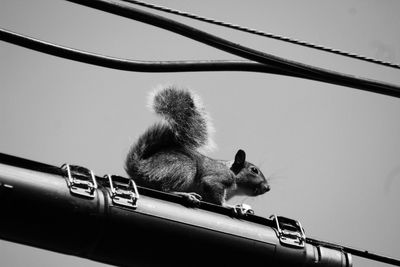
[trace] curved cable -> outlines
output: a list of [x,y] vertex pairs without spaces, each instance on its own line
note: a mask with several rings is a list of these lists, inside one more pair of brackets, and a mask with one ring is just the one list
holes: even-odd
[[127,71],[144,72],[185,72],[208,71],[236,71],[255,72],[268,73],[282,75],[291,75],[284,71],[274,67],[249,61],[210,60],[194,61],[143,61],[123,59],[102,55],[87,52],[50,43],[0,28],[0,40],[40,52],[67,59],[108,68]]
[[389,67],[400,69],[400,65],[390,62],[384,61],[369,57],[348,52],[311,43],[270,33],[268,33],[258,30],[249,28],[234,24],[221,21],[214,19],[204,17],[190,13],[185,12],[170,8],[148,3],[142,1],[136,0],[119,0],[144,7],[177,15],[193,19],[204,22],[237,30],[244,32],[253,34],[278,40],[322,51],[356,59]]
[[[30,49],[55,56],[80,62],[118,70],[141,72],[151,72],[155,73],[162,72],[190,72],[213,71],[233,71],[254,72],[275,74],[320,81],[314,77],[307,77],[298,73],[291,73],[279,68],[272,66],[249,61],[210,60],[196,61],[143,61],[123,59],[107,56],[91,53],[54,44],[29,37],[0,28],[0,40],[4,41]],[[393,92],[400,91],[400,87],[389,84],[374,82],[380,87]],[[366,81],[361,79],[353,78],[357,82],[372,82],[371,86],[374,86],[373,81]],[[391,95],[392,94],[383,93],[392,96],[400,97],[400,93]]]
[[229,41],[167,18],[137,9],[127,5],[108,0],[65,0],[67,1],[97,9],[106,12],[142,22],[176,33],[229,53],[276,68],[286,73],[287,75],[340,85],[391,96],[400,97],[400,87],[394,85],[366,79],[361,79],[354,76],[328,70],[289,60],[256,50]]

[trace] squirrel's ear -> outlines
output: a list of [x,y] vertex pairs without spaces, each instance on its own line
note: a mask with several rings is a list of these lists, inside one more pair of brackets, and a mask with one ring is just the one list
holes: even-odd
[[231,167],[231,169],[235,174],[239,173],[241,169],[243,169],[245,165],[246,153],[242,150],[241,149],[236,153],[234,162]]

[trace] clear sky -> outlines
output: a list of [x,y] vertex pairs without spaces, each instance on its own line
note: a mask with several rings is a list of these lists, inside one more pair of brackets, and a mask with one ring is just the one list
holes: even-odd
[[[160,84],[175,84],[196,90],[211,113],[216,131],[215,140],[219,149],[208,156],[231,160],[238,148],[246,150],[249,160],[257,164],[271,180],[272,189],[268,194],[255,198],[234,198],[231,203],[247,202],[259,216],[268,216],[274,213],[300,220],[308,236],[323,240],[361,248],[400,258],[399,240],[400,210],[400,99],[323,83],[266,74],[229,72],[151,74],[117,71],[62,59],[32,51],[0,41],[0,152],[57,165],[67,162],[89,167],[99,174],[110,173],[124,175],[123,162],[130,145],[156,119],[146,107],[147,93]],[[400,63],[400,2],[393,0],[309,1],[171,1],[152,2],[249,27],[384,60]],[[116,57],[144,60],[231,59],[236,57],[157,28],[60,0],[1,0],[0,27],[66,46]],[[332,55],[276,41],[177,18],[181,21],[241,44],[283,57],[346,73],[400,85],[400,71],[389,68]],[[0,265],[5,266],[105,266],[96,262],[0,241]],[[354,257],[354,266],[386,266]]]

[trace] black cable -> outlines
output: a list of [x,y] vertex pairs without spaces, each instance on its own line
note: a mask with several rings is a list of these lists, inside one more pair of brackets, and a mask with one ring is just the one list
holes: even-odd
[[[121,59],[105,56],[98,55],[90,53],[55,45],[50,43],[41,41],[8,31],[4,30],[0,30],[0,39],[12,43],[38,51],[60,57],[100,66],[127,71],[148,72],[182,72],[205,71],[243,71],[269,73],[309,79],[318,81],[327,82],[316,77],[306,76],[300,73],[287,72],[286,70],[268,65],[245,61],[215,61],[211,60],[205,61],[140,61]],[[377,85],[378,89],[383,88],[387,91],[394,92],[399,91],[399,87],[389,84],[385,84],[372,81],[366,81],[361,79],[350,77],[353,82],[361,81],[366,82],[373,87]],[[385,94],[399,97],[398,94],[390,94],[383,92]],[[350,84],[345,84],[348,86],[358,87]]]
[[[319,81],[312,77],[305,77],[298,73],[290,73],[276,67],[249,61],[208,60],[198,61],[143,61],[123,59],[107,56],[91,53],[54,44],[29,37],[0,28],[0,40],[4,41],[30,49],[40,52],[63,58],[85,63],[118,70],[141,72],[150,72],[154,73],[163,72],[189,72],[212,71],[238,71],[251,72],[268,73],[278,75],[284,75],[293,77],[309,79]],[[392,90],[398,90],[399,88],[393,85],[387,84],[382,84]]]
[[144,7],[177,15],[216,25],[225,27],[237,30],[244,32],[274,39],[281,41],[287,42],[298,45],[331,53],[364,61],[398,69],[400,69],[400,65],[393,63],[376,59],[369,57],[339,50],[318,45],[299,40],[261,31],[260,30],[252,29],[238,25],[200,16],[194,14],[173,9],[137,0],[119,0],[125,2],[126,2]]
[[43,41],[0,28],[0,40],[4,41],[30,49],[40,52],[63,58],[85,63],[119,70],[141,72],[184,72],[207,71],[235,71],[258,72],[285,75],[290,75],[279,69],[263,64],[247,61],[234,61],[214,60],[192,61],[142,61],[122,59],[91,53],[58,45]]
[[372,80],[362,79],[349,75],[324,69],[285,59],[236,44],[221,38],[199,30],[173,20],[122,4],[114,1],[106,0],[65,0],[67,1],[90,7],[110,13],[132,19],[158,27],[177,33],[216,48],[241,57],[277,68],[292,76],[340,85],[396,97],[400,97],[400,87]]
[[354,248],[345,246],[343,246],[331,243],[310,238],[307,238],[307,242],[313,245],[318,246],[323,246],[336,249],[349,253],[353,255],[381,262],[394,265],[396,266],[400,266],[400,260],[385,256],[380,255],[375,253],[364,250]]

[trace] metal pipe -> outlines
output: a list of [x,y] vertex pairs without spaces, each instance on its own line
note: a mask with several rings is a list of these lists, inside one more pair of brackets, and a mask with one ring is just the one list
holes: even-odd
[[144,188],[138,188],[141,195],[134,208],[116,204],[111,197],[111,191],[107,184],[108,179],[97,177],[98,187],[92,197],[85,197],[70,190],[65,172],[60,168],[0,154],[0,208],[1,212],[0,229],[0,238],[49,250],[120,266],[282,266],[286,267],[303,266],[351,267],[351,256],[339,250],[307,243],[302,247],[286,245],[280,242],[273,221],[252,215],[247,218],[236,218],[225,208],[203,202],[199,208],[192,208],[183,206],[180,197]]

